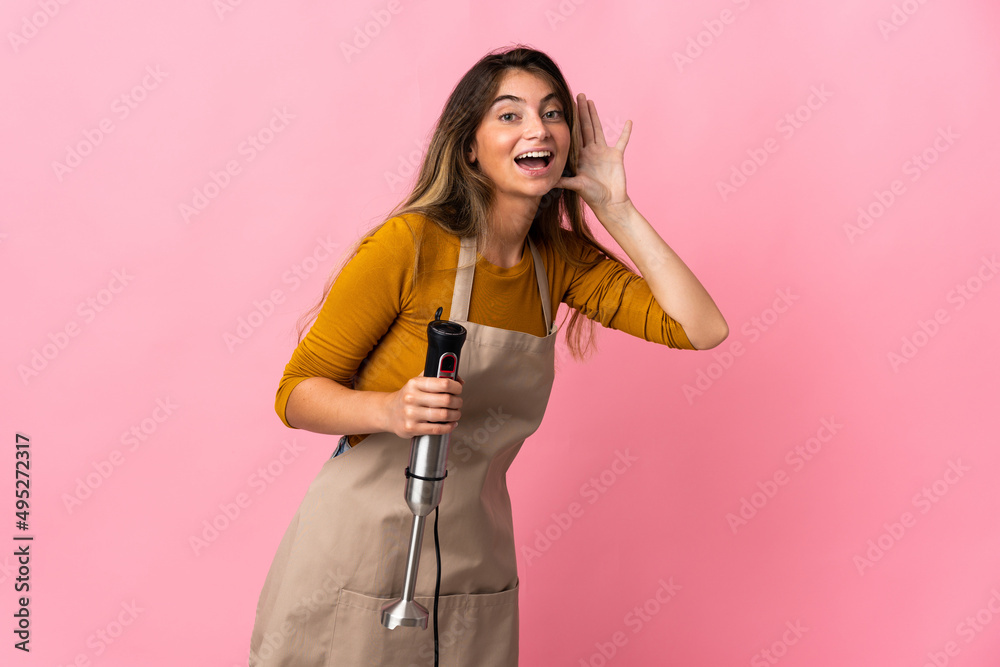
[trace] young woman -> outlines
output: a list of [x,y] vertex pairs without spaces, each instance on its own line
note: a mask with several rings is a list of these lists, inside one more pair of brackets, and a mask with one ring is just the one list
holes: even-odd
[[[573,313],[566,332],[570,348],[577,357],[584,352],[593,321],[669,347],[707,350],[727,337],[728,325],[704,287],[630,202],[622,159],[632,127],[629,120],[615,144],[608,146],[594,102],[579,94],[576,106],[559,69],[545,53],[519,47],[486,55],[458,82],[439,119],[413,192],[391,217],[362,240],[329,289],[315,323],[294,352],[279,386],[275,408],[287,426],[328,434],[346,434],[314,480],[280,544],[261,593],[251,643],[250,667],[346,665],[427,665],[433,660],[432,632],[406,627],[389,630],[381,626],[379,610],[401,592],[412,516],[402,497],[412,436],[451,433],[449,472],[439,510],[442,569],[439,620],[441,665],[505,666],[518,664],[518,625],[516,553],[505,473],[526,437],[538,427],[552,386],[556,330],[552,317],[561,302]],[[443,319],[460,322],[468,331],[459,366],[460,380],[421,377],[427,345],[426,326],[440,306]],[[639,270],[640,278],[595,241],[584,220],[582,199]],[[424,560],[416,581],[417,601],[430,608],[436,570]],[[429,531],[421,553],[434,553]]]

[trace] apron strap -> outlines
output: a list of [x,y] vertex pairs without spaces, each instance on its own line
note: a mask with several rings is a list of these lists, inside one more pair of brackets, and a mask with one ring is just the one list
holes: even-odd
[[551,301],[547,277],[543,263],[540,254],[535,245],[529,237],[528,240],[529,247],[532,254],[536,277],[541,298],[546,334],[552,333]]
[[[452,302],[449,317],[453,321],[468,321],[469,307],[475,266],[477,261],[476,240],[474,236],[461,238],[461,243]],[[541,298],[546,334],[551,333],[552,329],[551,300],[546,272],[540,254],[532,240],[528,237],[528,244],[532,256],[539,293]]]
[[461,247],[459,255],[452,301],[449,317],[451,321],[468,321],[469,306],[471,298],[471,291],[477,257],[476,248],[476,240],[475,236],[461,237]]

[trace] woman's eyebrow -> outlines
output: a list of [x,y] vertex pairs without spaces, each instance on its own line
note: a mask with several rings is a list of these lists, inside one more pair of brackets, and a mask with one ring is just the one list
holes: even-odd
[[[512,94],[499,95],[491,104],[491,108],[501,101],[508,100],[521,104],[524,104],[525,100]],[[555,93],[551,93],[540,100],[543,105],[551,99],[557,97]]]

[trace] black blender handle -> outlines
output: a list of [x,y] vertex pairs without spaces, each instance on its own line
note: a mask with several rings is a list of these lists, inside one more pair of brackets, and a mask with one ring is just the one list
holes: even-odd
[[458,373],[458,368],[461,350],[467,334],[466,329],[457,323],[440,319],[443,309],[439,307],[435,314],[435,319],[429,323],[427,328],[428,344],[424,373],[425,377],[443,377],[455,379]]

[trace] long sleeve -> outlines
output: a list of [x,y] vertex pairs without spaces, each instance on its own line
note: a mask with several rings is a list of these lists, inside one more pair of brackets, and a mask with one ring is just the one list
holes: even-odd
[[335,281],[314,324],[295,350],[286,367],[277,392],[275,409],[282,421],[289,427],[285,414],[288,398],[297,384],[310,377],[327,377],[349,388],[359,367],[399,315],[411,292],[415,247],[408,229],[399,229],[407,224],[402,218],[394,218],[361,243],[356,255],[348,262]]
[[596,250],[584,245],[578,241],[571,241],[570,248],[575,248],[582,260],[589,261],[600,258],[595,265],[589,268],[577,268],[567,265],[568,281],[561,300],[591,319],[600,322],[603,326],[615,329],[646,340],[666,345],[673,348],[694,350],[681,325],[663,311],[654,298],[645,280],[621,263],[603,256]]
[[[364,242],[338,276],[312,328],[295,349],[280,380],[274,410],[286,425],[285,408],[294,387],[310,377],[325,377],[357,390],[396,391],[410,378],[421,373],[426,349],[426,327],[439,306],[449,319],[460,240],[419,215],[392,218]],[[656,303],[645,281],[618,262],[604,258],[588,269],[573,267],[549,247],[541,248],[554,306],[563,301],[604,325],[670,347],[693,349],[680,324],[666,315]],[[545,336],[541,304],[530,252],[526,252],[516,267],[498,268],[481,259],[477,265],[469,312],[470,322]],[[570,237],[569,248],[585,259],[598,258],[600,254]]]

